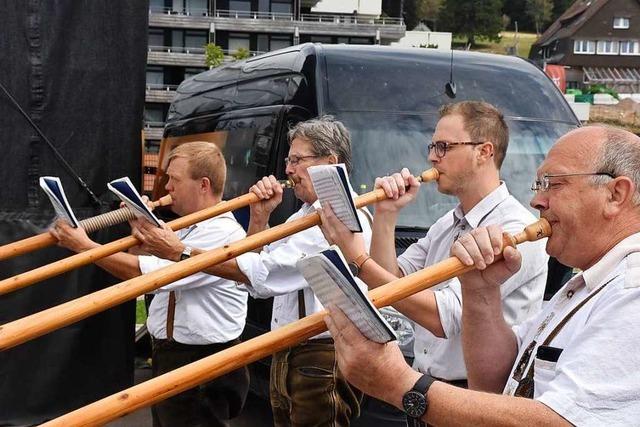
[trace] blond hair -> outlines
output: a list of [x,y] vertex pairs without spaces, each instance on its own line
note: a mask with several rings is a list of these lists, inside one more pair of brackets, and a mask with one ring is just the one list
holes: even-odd
[[219,148],[213,143],[202,141],[195,141],[182,144],[173,149],[168,158],[169,163],[176,158],[183,158],[187,161],[189,174],[192,179],[199,179],[205,177],[209,179],[213,195],[222,195],[224,188],[226,177],[226,165],[224,157]]

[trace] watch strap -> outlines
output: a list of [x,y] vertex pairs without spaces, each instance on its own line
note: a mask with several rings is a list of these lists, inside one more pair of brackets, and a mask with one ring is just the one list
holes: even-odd
[[185,247],[180,256],[180,261],[187,259],[191,257],[192,248],[189,246],[185,246]]
[[419,417],[415,418],[407,415],[407,423],[409,427],[425,427],[426,423],[422,421],[422,416],[427,412],[428,408],[428,403],[427,394],[429,389],[433,383],[437,380],[429,374],[423,374],[416,382],[413,387],[410,391],[419,393],[423,395],[425,399],[426,403],[425,409],[423,413]]

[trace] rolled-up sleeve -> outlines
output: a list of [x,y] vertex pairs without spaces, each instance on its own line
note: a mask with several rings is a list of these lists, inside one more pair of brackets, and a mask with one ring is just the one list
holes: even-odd
[[330,247],[318,227],[313,227],[309,229],[291,236],[285,240],[278,241],[268,246],[260,253],[246,253],[236,258],[239,269],[248,277],[250,283],[245,287],[254,298],[266,298],[291,293],[308,286],[306,281],[298,270],[296,265],[300,258],[308,254],[315,254]]
[[428,249],[431,244],[431,238],[429,232],[427,235],[419,240],[415,243],[409,246],[405,252],[397,258],[397,262],[398,266],[405,276],[411,274],[424,268],[425,259],[427,259]]
[[439,316],[445,337],[447,338],[460,335],[462,326],[462,307],[461,284],[457,279],[452,279],[447,286],[441,289],[434,291]]

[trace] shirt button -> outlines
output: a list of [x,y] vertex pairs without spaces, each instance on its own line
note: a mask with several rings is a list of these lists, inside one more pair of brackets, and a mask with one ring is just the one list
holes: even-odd
[[277,323],[278,323],[278,319],[276,318],[274,318],[274,322]]
[[571,299],[574,294],[574,291],[573,290],[569,290],[566,295],[568,299]]
[[466,228],[465,225],[462,225],[461,228],[463,230],[467,229]]
[[423,350],[423,354],[428,354],[428,351],[425,347]]

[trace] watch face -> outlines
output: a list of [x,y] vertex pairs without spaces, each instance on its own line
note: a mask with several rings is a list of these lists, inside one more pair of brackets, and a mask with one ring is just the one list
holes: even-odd
[[353,262],[348,263],[348,265],[351,274],[355,277],[357,277],[359,273],[359,267]]
[[410,417],[415,418],[419,418],[423,415],[426,410],[427,403],[425,396],[421,393],[411,390],[404,395],[402,400],[404,412]]

